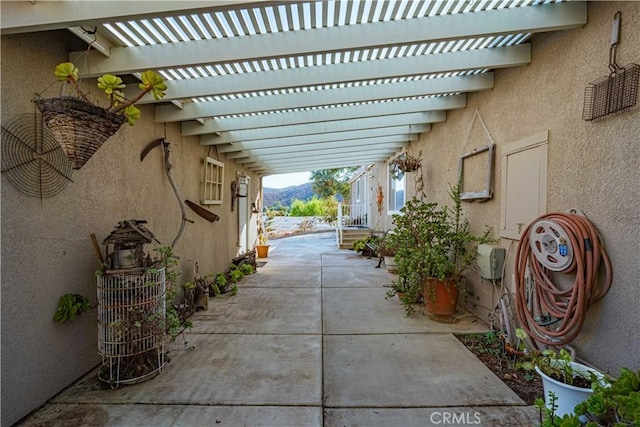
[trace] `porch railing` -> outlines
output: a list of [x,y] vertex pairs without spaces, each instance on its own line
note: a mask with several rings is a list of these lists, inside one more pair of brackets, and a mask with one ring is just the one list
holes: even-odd
[[337,244],[340,245],[343,240],[343,229],[346,227],[356,227],[369,228],[369,221],[367,209],[366,205],[346,205],[338,202],[338,208],[336,232],[336,236]]

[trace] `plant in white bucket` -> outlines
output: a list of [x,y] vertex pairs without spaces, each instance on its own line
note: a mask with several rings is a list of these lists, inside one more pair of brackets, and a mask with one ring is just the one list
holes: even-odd
[[[541,350],[525,348],[525,353],[529,354],[530,361],[519,364],[521,368],[528,371],[535,371],[540,375],[543,385],[544,403],[541,398],[537,405],[543,411],[554,417],[561,417],[574,414],[574,409],[576,405],[588,399],[593,392],[593,384],[605,385],[605,375],[592,368],[574,361],[571,353],[567,349],[562,349],[558,352],[551,350]],[[516,328],[516,335],[524,344],[528,334],[521,328]]]
[[543,351],[542,363],[536,365],[535,369],[542,379],[542,386],[544,390],[545,405],[549,408],[550,404],[549,392],[553,392],[557,399],[555,403],[557,406],[556,411],[556,415],[572,414],[576,405],[588,399],[592,392],[591,384],[595,382],[601,382],[604,376],[599,372],[594,369],[580,363],[571,361],[571,354],[563,348],[560,352],[560,357],[557,357],[556,352],[552,350],[547,350]]
[[561,417],[567,414],[573,414],[576,405],[588,399],[593,392],[592,383],[604,384],[604,375],[591,367],[572,361],[571,353],[565,349],[561,349],[558,353],[552,350],[545,350],[541,352],[533,352],[533,358],[536,372],[541,376],[543,386],[545,407],[554,409],[555,415]]

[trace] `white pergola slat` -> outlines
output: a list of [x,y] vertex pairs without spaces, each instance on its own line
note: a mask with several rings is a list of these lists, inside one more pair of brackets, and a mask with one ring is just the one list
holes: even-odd
[[[498,47],[482,51],[476,50],[444,53],[438,54],[384,59],[351,63],[343,63],[309,67],[305,67],[303,72],[297,68],[255,73],[249,78],[244,74],[234,74],[173,81],[165,99],[169,100],[237,93],[252,92],[319,85],[325,85],[344,82],[345,76],[349,76],[349,81],[359,81],[400,77],[476,69],[494,69],[524,65],[531,62],[531,48],[529,43],[523,45]],[[141,103],[155,102],[150,94],[141,99]],[[136,91],[134,87],[124,92],[130,99]]]
[[294,125],[221,132],[217,134],[212,134],[206,129],[213,120],[209,120],[203,124],[195,122],[185,122],[182,126],[182,135],[201,135],[200,142],[204,145],[213,145],[260,141],[266,143],[277,143],[277,139],[281,138],[338,132],[398,126],[424,125],[446,121],[446,113],[442,111],[430,111],[426,112],[390,115],[382,117],[370,117],[347,120],[339,120],[317,123],[306,123]]
[[[514,0],[460,2],[456,0],[376,1],[282,1],[204,0],[190,1],[4,1],[0,3],[2,35],[66,28],[93,48],[69,54],[69,59],[79,65],[84,78],[106,73],[137,76],[138,72],[153,68],[165,77],[168,84],[167,97],[158,103],[148,95],[139,103],[154,103],[157,123],[180,122],[183,136],[198,136],[200,145],[215,145],[215,150],[249,170],[264,174],[295,172],[336,167],[360,166],[388,159],[435,126],[446,126],[447,110],[466,107],[466,94],[493,88],[495,69],[527,65],[532,61],[530,38],[537,33],[577,28],[588,22],[586,1]],[[129,85],[125,93],[130,96],[136,85]]]
[[[249,167],[248,169],[252,170],[257,173],[264,175],[283,174],[288,173],[303,172],[309,170],[318,170],[335,168],[352,167],[371,164],[379,161],[389,159],[378,156],[368,156],[365,154],[358,155],[360,156],[348,158],[344,157],[340,160],[328,161],[313,161],[305,162],[304,165],[298,162],[290,162],[290,164],[284,165],[279,165],[274,167],[270,166],[261,166]],[[308,165],[308,169],[304,167]]]
[[276,140],[263,140],[249,141],[230,144],[218,148],[218,152],[227,153],[238,151],[249,151],[273,147],[302,146],[326,142],[371,138],[384,136],[418,134],[429,131],[430,125],[422,125],[383,127],[371,129],[346,131],[311,135],[307,135],[303,137],[283,137]]
[[425,98],[355,105],[348,108],[342,107],[281,112],[277,114],[249,115],[239,117],[217,118],[211,120],[206,124],[212,128],[211,132],[217,132],[287,126],[291,125],[328,122],[332,121],[379,117],[386,117],[390,115],[426,112],[435,112],[466,107],[466,93],[445,98]]
[[342,157],[359,149],[362,153],[358,158],[364,155],[372,155],[379,154],[378,158],[386,158],[401,149],[410,141],[418,140],[418,134],[392,135],[325,143],[309,144],[304,146],[286,147],[273,147],[232,153],[227,156],[241,163],[267,163],[271,165],[290,163],[305,165],[323,159],[338,157]]
[[173,106],[159,107],[156,111],[156,119],[162,122],[190,120],[200,117],[228,115],[281,110],[307,108],[312,107],[395,99],[399,97],[407,97],[424,96],[460,92],[470,92],[493,89],[493,72],[475,75],[462,77],[447,77],[443,78],[400,82],[393,84],[381,84],[315,91],[273,95],[274,96],[247,97],[214,101],[207,103],[193,103],[185,104],[182,109],[176,110]]
[[[548,32],[580,27],[587,22],[586,6],[584,2],[551,3],[543,7],[535,7],[487,10],[471,14],[440,15],[403,20],[374,22],[363,25],[348,25],[262,34],[252,37],[241,37],[223,38],[131,47],[113,48],[108,58],[96,52],[90,52],[86,60],[91,66],[87,73],[110,73],[115,74],[130,73],[152,69],[193,66],[201,64],[237,62],[269,57],[285,57],[321,54],[325,52],[379,48],[384,46],[466,39],[498,34]],[[70,53],[71,62],[88,54],[83,51]]]
[[[248,166],[253,166],[261,164],[274,166],[297,161],[306,158],[309,152],[305,151],[291,153],[286,156],[272,155],[267,155],[261,156],[259,160],[255,160],[250,158],[239,158],[238,163]],[[315,161],[332,161],[344,158],[345,153],[349,153],[350,147],[346,147],[342,150],[320,151],[320,150],[312,152]],[[377,155],[389,156],[393,154],[398,148],[392,144],[385,146],[379,145],[366,151],[368,156],[379,156]]]
[[208,128],[215,123],[213,119],[208,120],[201,124],[197,122],[182,122],[182,135],[200,135],[200,143],[204,145],[225,144],[236,142],[247,142],[257,140],[263,140],[283,138],[290,136],[311,135],[320,133],[343,132],[349,130],[369,129],[390,126],[417,125],[431,123],[440,123],[446,120],[447,114],[443,111],[427,111],[417,113],[397,114],[381,117],[366,117],[358,119],[336,120],[317,123],[308,123],[285,126],[272,126],[267,128],[249,129],[212,133]]
[[213,9],[217,10],[226,6],[237,6],[245,3],[245,6],[255,5],[268,0],[254,0],[250,1],[232,0],[196,0],[166,1],[142,1],[104,0],[97,1],[2,1],[2,12],[1,16],[2,34],[11,34],[59,29],[76,26],[98,25],[103,22],[120,20],[125,21],[145,18],[151,15],[156,16],[169,16],[179,14],[196,13],[205,9]]
[[392,144],[401,143],[403,145],[412,140],[417,140],[416,134],[408,135],[404,135],[392,135],[382,136],[365,139],[347,139],[343,140],[318,143],[306,146],[296,145],[298,146],[271,147],[259,148],[248,151],[230,152],[228,158],[237,159],[235,158],[257,157],[270,154],[287,154],[297,152],[308,152],[320,150],[327,150],[358,147],[365,149],[381,144]]
[[[291,158],[280,158],[282,159],[270,160],[262,159],[259,161],[245,165],[249,168],[272,168],[276,167],[299,168],[296,164],[301,159]],[[314,166],[324,162],[330,162],[333,164],[349,164],[349,160],[345,159],[344,153],[335,153],[337,154],[326,157],[320,157],[316,159],[309,159],[307,157],[304,161],[305,166]],[[371,153],[364,154],[356,159],[359,163],[356,166],[361,166],[367,162],[374,161],[381,158],[391,158],[395,152],[395,148],[389,148],[391,149],[379,151],[375,150]],[[354,162],[353,158],[350,162]]]

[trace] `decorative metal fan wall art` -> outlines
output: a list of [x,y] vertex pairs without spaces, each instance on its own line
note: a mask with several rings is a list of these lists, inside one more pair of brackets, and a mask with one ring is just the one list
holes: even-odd
[[71,164],[58,143],[54,138],[50,130],[43,125],[41,117],[37,114],[23,114],[2,123],[1,129],[1,147],[2,151],[1,168],[2,175],[19,191],[31,197],[46,198],[57,195],[71,182],[72,170]]

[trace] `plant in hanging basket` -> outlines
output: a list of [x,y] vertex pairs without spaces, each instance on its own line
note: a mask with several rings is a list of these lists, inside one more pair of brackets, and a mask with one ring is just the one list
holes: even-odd
[[421,157],[422,153],[421,150],[417,156],[412,156],[411,154],[407,153],[402,154],[391,162],[391,168],[392,172],[396,178],[402,178],[403,174],[416,171],[421,167]]
[[[125,120],[132,126],[140,116],[140,111],[135,105],[146,93],[151,92],[156,100],[163,98],[167,87],[162,77],[154,71],[149,70],[141,74],[140,92],[131,99],[126,99],[122,91],[126,87],[121,78],[107,73],[97,79],[97,87],[105,92],[109,105],[105,108],[90,101],[88,95],[81,90],[78,69],[72,62],[58,64],[55,69],[56,80],[63,82],[59,97],[44,99],[37,96],[33,101],[42,113],[44,124],[51,129],[55,138],[71,161],[73,169],[80,169],[103,143],[110,137],[117,132]],[[66,90],[71,84],[76,92],[75,96],[66,94]]]

